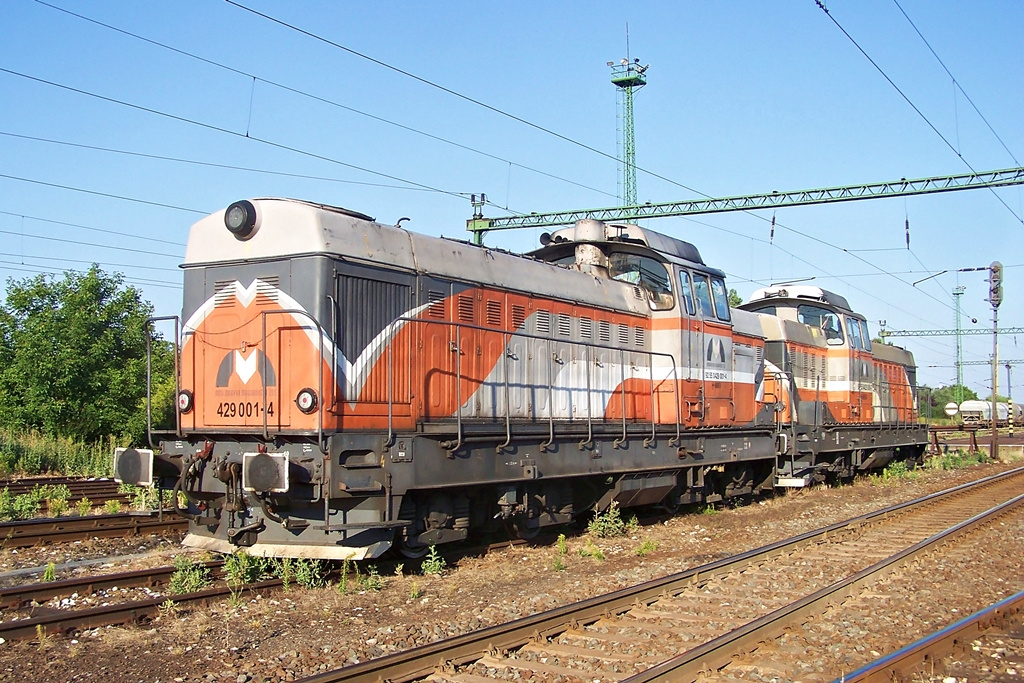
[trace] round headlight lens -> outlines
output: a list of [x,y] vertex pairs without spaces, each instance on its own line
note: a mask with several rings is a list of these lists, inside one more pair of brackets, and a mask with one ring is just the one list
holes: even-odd
[[231,204],[225,211],[224,220],[226,228],[239,239],[247,239],[253,235],[255,231],[257,219],[257,213],[254,205],[245,199]]
[[296,398],[296,403],[301,412],[305,414],[310,414],[316,410],[318,403],[317,395],[311,388],[303,388],[298,394]]
[[181,413],[188,413],[193,409],[194,403],[193,394],[187,390],[182,390],[178,395],[177,400],[178,408]]

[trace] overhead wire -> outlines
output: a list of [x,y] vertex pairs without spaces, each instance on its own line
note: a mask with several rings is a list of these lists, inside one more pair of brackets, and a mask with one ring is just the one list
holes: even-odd
[[[167,44],[49,3],[42,0],[35,0],[36,3],[93,24],[224,70],[253,79],[253,86],[258,81],[307,98],[440,142],[553,179],[585,189],[609,196],[615,195],[600,189],[501,157],[491,153],[378,116],[321,96],[283,84]],[[251,97],[255,95],[254,88]]]
[[262,168],[258,168],[176,157],[67,141],[20,134],[0,130],[0,135],[38,142],[149,159],[214,168],[240,171],[307,180],[312,180],[336,183],[413,191],[432,192],[432,189],[380,183],[374,183],[307,174],[294,173]]
[[[38,267],[33,267],[19,262],[5,261],[0,260],[0,264],[7,266],[3,270],[41,274],[52,274],[57,275],[65,273],[87,274],[89,272],[84,270],[69,269],[57,270]],[[125,275],[124,282],[131,282],[151,286],[182,290],[182,285],[160,281],[144,281],[137,278],[132,278]]]
[[928,48],[931,53],[949,76],[956,87],[963,95],[1003,148],[1013,160],[1018,167],[1022,165],[977,106],[920,30],[897,0],[893,0],[894,3],[920,38]]
[[[424,84],[508,118],[605,157],[618,161],[616,157],[549,129],[437,83],[343,45],[313,32],[254,9],[233,0],[225,0],[230,4],[276,24],[405,76]],[[693,188],[638,166],[637,170],[705,197],[711,196]],[[845,252],[869,265],[874,265],[843,248],[821,239],[782,225],[781,227],[838,250]],[[925,295],[943,305],[951,308],[950,304],[925,293]],[[879,268],[879,273],[888,274],[884,269]],[[768,220],[763,217],[750,213],[762,220]],[[895,278],[909,286],[911,283]],[[867,295],[876,298],[873,294]]]
[[[118,99],[6,68],[0,66],[0,73],[4,73],[60,89],[162,117],[175,121],[195,126],[247,140],[252,140],[271,147],[313,158],[410,185],[453,197],[464,198],[467,193],[453,192],[371,169],[298,148],[193,119]],[[204,211],[185,209],[202,213],[209,213]],[[498,206],[488,201],[489,205]]]
[[[967,161],[959,151],[938,129],[888,75],[855,39],[846,30],[830,12],[822,0],[813,0],[816,4],[857,49],[885,79],[928,126],[945,144],[973,173],[977,173],[973,166]],[[1024,220],[1004,201],[994,189],[990,187],[989,189],[996,198],[1020,223],[1024,224]]]
[[0,210],[0,215],[5,215],[20,218],[66,226],[84,230],[130,238],[182,247],[186,246],[184,242],[173,241],[135,234],[128,232],[97,228],[69,222],[33,216],[22,213],[6,211]]
[[[263,17],[268,20],[277,23],[343,50],[387,68],[391,69],[456,96],[511,118],[532,127],[545,132],[609,158],[618,160],[612,156],[579,142],[521,118],[461,94],[398,68],[392,66],[305,30],[251,9],[234,1],[228,0],[230,4]],[[407,183],[425,190],[463,197],[466,193],[454,193],[381,173],[336,160],[328,158],[274,142],[249,135],[242,136],[240,133],[208,124],[180,117],[144,107],[121,101],[58,84],[4,69],[0,69],[9,73],[29,78],[52,85],[120,104],[178,120],[202,126],[230,134],[245,137],[266,144],[298,153],[322,159],[364,172],[382,176],[403,183]],[[221,68],[229,69],[237,73],[244,74],[249,77],[258,78],[249,74],[183,51],[119,29],[68,11],[41,1],[35,0],[44,5],[82,18],[87,21],[93,22],[157,45],[215,65]],[[779,225],[785,229],[791,231],[806,238],[814,240],[838,250],[843,251],[857,258],[851,251],[812,236],[784,225]],[[660,176],[644,169],[638,169],[653,176],[706,197],[710,196],[682,184]],[[263,81],[278,87],[309,96],[309,94],[284,85],[267,81]],[[755,214],[751,214],[763,220],[768,220]],[[487,201],[488,205],[498,206],[492,202]],[[879,273],[888,274],[884,270],[879,269]],[[863,292],[874,298],[878,298],[867,292]],[[905,284],[910,284],[900,279],[896,278]],[[310,96],[321,100],[316,96]],[[873,265],[868,262],[863,262]],[[364,112],[357,112],[363,114]]]
[[54,183],[7,174],[0,173],[0,178],[4,178],[21,182],[40,185],[114,199],[181,211],[205,215],[210,212],[197,209],[158,202],[82,188]]

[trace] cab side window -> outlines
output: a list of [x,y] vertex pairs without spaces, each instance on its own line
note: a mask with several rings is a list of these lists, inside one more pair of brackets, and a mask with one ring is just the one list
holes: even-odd
[[680,299],[684,302],[686,313],[691,316],[695,315],[695,310],[689,273],[681,269],[679,274],[680,280]]
[[858,320],[861,330],[863,348],[868,351],[871,351],[871,339],[868,328],[866,320]]
[[714,311],[711,298],[710,287],[708,277],[702,274],[694,273],[693,277],[694,293],[698,308],[702,316],[707,319],[714,318]]
[[846,318],[847,330],[849,336],[851,349],[862,349],[863,345],[861,340],[860,327],[857,320],[852,318]]
[[720,278],[711,278],[711,289],[718,319],[725,322],[729,322],[731,318],[730,310],[728,300],[728,293],[726,289],[724,281]]

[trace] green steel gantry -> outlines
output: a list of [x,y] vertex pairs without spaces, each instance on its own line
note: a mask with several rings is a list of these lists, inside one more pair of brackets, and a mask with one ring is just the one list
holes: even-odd
[[785,192],[777,192],[720,198],[710,198],[661,203],[543,213],[533,213],[507,217],[487,218],[482,214],[485,203],[482,195],[473,195],[474,216],[467,221],[467,229],[471,232],[475,243],[482,244],[484,235],[489,231],[567,225],[589,218],[605,221],[618,221],[776,208],[926,194],[992,187],[1024,185],[1024,167],[967,174],[940,176],[908,180],[904,177],[897,181]]
[[[958,330],[952,329],[922,330],[888,330],[880,329],[878,333],[881,338],[896,337],[925,336],[983,335],[992,335],[992,329],[962,329]],[[1024,333],[1024,327],[1011,327],[998,329],[998,334],[1019,334]],[[962,364],[966,365],[970,363],[965,361]],[[990,364],[990,361],[985,361],[986,364]]]

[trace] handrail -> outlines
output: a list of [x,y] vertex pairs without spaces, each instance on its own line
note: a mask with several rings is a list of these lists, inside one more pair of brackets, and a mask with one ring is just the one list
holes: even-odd
[[[503,365],[506,396],[506,442],[501,448],[511,443],[511,422],[509,412],[508,364],[510,339],[514,337],[546,343],[553,346],[558,341],[554,338],[522,332],[514,332],[458,321],[406,316],[399,316],[392,321],[392,325],[403,323],[434,325],[443,325],[454,329],[455,341],[450,343],[450,351],[456,353],[455,372],[457,409],[455,413],[457,434],[454,442],[446,442],[443,447],[453,454],[464,442],[462,411],[462,331],[468,330],[501,335],[505,347]],[[566,344],[582,348],[584,352],[587,405],[588,438],[580,443],[583,448],[593,440],[593,424],[591,368],[594,350],[601,349],[619,352],[624,384],[625,376],[625,353],[637,353],[648,357],[653,393],[654,375],[654,358],[658,357],[670,360],[671,374],[676,400],[675,420],[676,432],[673,441],[678,442],[682,435],[678,364],[675,354],[642,349],[628,350],[620,347],[577,340],[564,340]],[[548,380],[549,430],[548,441],[540,445],[543,450],[554,442],[554,397],[552,364],[562,362],[552,348],[548,363]],[[393,437],[393,389],[394,379],[389,359],[388,394],[388,428],[389,438]],[[621,399],[623,410],[623,440],[627,435],[628,423],[625,416],[626,412],[624,385]],[[657,423],[654,414],[654,404],[651,402],[652,439],[656,434]]]
[[[309,319],[316,327],[319,337],[319,352],[317,365],[318,375],[318,382],[317,395],[321,405],[317,411],[318,431],[318,448],[326,455],[328,451],[324,444],[323,412],[327,407],[323,389],[324,339],[325,335],[321,324],[309,313],[301,309],[281,309],[277,310],[261,310],[261,345],[260,349],[263,354],[260,370],[262,379],[263,419],[263,436],[268,442],[270,438],[267,417],[267,386],[266,379],[269,360],[267,352],[267,319],[269,315],[283,314],[300,315]],[[284,409],[279,407],[279,411]],[[279,326],[278,331],[282,330]]]
[[511,434],[510,399],[510,393],[508,375],[509,370],[508,365],[508,361],[511,355],[511,350],[508,343],[509,338],[507,332],[503,332],[502,337],[504,351],[503,356],[503,376],[505,408],[506,438],[505,442],[496,447],[496,452],[500,453],[506,447],[511,443],[512,438]]
[[181,412],[178,408],[177,403],[180,392],[179,325],[179,316],[159,316],[147,318],[145,322],[146,340],[146,404],[147,426],[147,440],[151,448],[157,448],[153,442],[152,415],[152,338],[151,323],[174,320],[174,368],[175,390],[174,394],[175,434],[180,439],[182,435],[181,422]]

